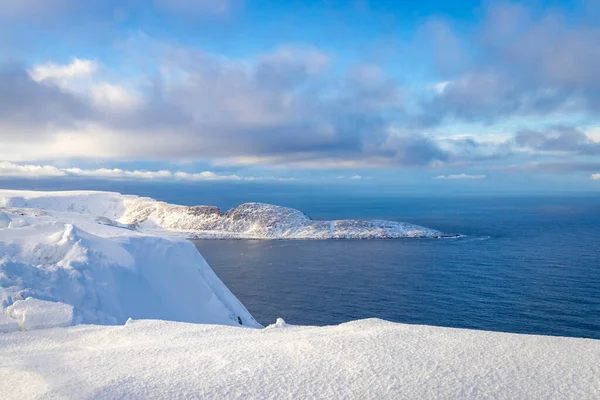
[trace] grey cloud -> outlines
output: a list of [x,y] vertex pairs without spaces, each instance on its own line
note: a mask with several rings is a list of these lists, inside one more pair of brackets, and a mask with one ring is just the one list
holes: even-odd
[[263,157],[285,157],[290,161],[299,160],[304,161],[330,158],[359,160],[372,157],[385,158],[390,165],[427,165],[435,161],[445,161],[449,156],[433,142],[415,131],[396,137],[387,131],[391,121],[384,114],[401,112],[400,89],[395,83],[377,74],[358,74],[354,72],[333,88],[322,84],[321,75],[328,62],[326,57],[312,49],[283,48],[261,59],[255,68],[229,62],[223,63],[206,55],[177,49],[176,69],[184,67],[185,80],[168,91],[156,92],[159,102],[178,109],[187,116],[180,119],[190,121],[186,153],[200,152],[222,157],[250,156]]
[[[440,60],[440,70],[450,82],[443,91],[429,102],[422,104],[423,112],[420,121],[426,124],[436,124],[449,117],[472,121],[494,122],[500,118],[517,115],[545,115],[560,110],[587,112],[598,115],[600,111],[600,69],[596,68],[600,61],[600,29],[597,24],[588,22],[583,16],[574,16],[574,22],[558,11],[547,11],[537,14],[524,6],[502,3],[489,6],[479,30],[465,42],[470,51],[461,53],[455,50],[455,57],[462,57],[463,65],[457,68],[454,60]],[[453,38],[453,32],[447,24],[441,27],[438,21],[431,29],[448,33],[442,36]],[[450,50],[440,50],[442,55]],[[449,70],[460,72],[448,74]],[[451,49],[460,46],[452,44]]]
[[[390,128],[395,119],[385,115],[402,109],[396,98],[399,87],[388,79],[357,79],[353,77],[340,81],[334,90],[320,84],[327,59],[316,51],[286,50],[284,56],[279,51],[267,56],[254,65],[223,60],[205,54],[178,49],[168,53],[166,72],[147,81],[143,89],[144,100],[131,110],[98,108],[84,93],[75,94],[52,85],[33,81],[23,70],[0,74],[0,105],[4,105],[0,119],[10,128],[0,130],[0,138],[7,140],[9,131],[35,138],[47,134],[47,127],[71,126],[75,136],[96,135],[101,139],[104,131],[112,132],[111,139],[96,141],[93,148],[83,146],[81,156],[108,155],[123,158],[183,159],[211,159],[249,157],[311,162],[327,159],[331,166],[351,159],[356,165],[374,159],[389,165],[428,165],[434,162],[448,160],[448,154],[437,146],[435,142],[414,131],[391,133]],[[80,126],[93,126],[95,131],[87,132]],[[58,156],[46,153],[46,160]],[[265,75],[265,69],[277,72]]]
[[[41,84],[33,81],[22,67],[16,66],[8,66],[0,70],[0,124],[39,128],[49,124],[57,126],[69,126],[79,120],[90,117],[93,113],[88,102],[55,86]],[[16,130],[16,134],[25,134],[27,130],[20,131]]]
[[592,141],[585,133],[578,129],[572,127],[558,126],[545,131],[527,130],[520,131],[516,134],[514,140],[517,145],[543,151],[568,152],[584,155],[600,155],[600,143]]
[[564,161],[554,162],[549,161],[545,162],[533,162],[522,164],[517,164],[494,168],[494,170],[510,172],[529,172],[552,173],[588,172],[594,172],[600,169],[600,162],[594,161]]
[[391,140],[387,147],[391,152],[391,156],[395,163],[402,165],[419,165],[424,166],[436,162],[448,162],[450,158],[450,154],[446,151],[442,150],[437,143],[430,139],[419,135],[398,137]]
[[280,89],[291,88],[303,83],[312,76],[317,75],[327,68],[329,61],[328,57],[314,48],[306,46],[302,48],[289,46],[287,47],[281,47],[274,52],[263,57],[256,68],[255,76],[259,86],[265,88]]

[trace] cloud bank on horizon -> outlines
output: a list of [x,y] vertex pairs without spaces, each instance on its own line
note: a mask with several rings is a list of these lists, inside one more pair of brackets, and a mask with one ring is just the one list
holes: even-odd
[[[592,183],[600,173],[600,25],[600,8],[596,1],[537,3],[533,6],[501,2],[469,3],[446,10],[443,2],[420,6],[371,1],[273,5],[249,1],[180,0],[81,2],[70,0],[30,0],[23,2],[0,0],[0,48],[10,61],[0,65],[0,155],[2,176],[82,176],[111,179],[241,180],[268,177],[273,170],[314,171],[335,177],[350,169],[349,176],[377,176],[378,171],[415,170],[440,180],[490,180],[490,174],[577,175]],[[182,162],[202,168],[196,172],[178,172],[164,166]],[[422,17],[406,19],[407,10]],[[115,163],[128,163],[129,169],[116,168]],[[138,168],[151,162],[157,169]]]

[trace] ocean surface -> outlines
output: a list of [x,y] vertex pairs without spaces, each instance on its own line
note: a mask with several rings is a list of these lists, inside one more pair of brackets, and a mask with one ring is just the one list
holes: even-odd
[[409,222],[467,236],[459,239],[352,240],[311,241],[203,240],[194,242],[216,273],[262,324],[271,324],[280,316],[291,324],[314,325],[336,324],[357,319],[375,317],[397,322],[523,333],[595,338],[600,339],[600,200],[595,196],[532,196],[419,198],[396,196],[316,196],[312,195],[262,199],[300,209],[315,219],[358,218],[379,218]]

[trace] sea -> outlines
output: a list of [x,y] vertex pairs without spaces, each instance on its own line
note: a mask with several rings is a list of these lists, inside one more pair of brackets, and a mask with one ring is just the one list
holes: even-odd
[[216,205],[224,210],[252,200],[298,208],[315,219],[366,218],[404,221],[464,236],[457,239],[341,240],[201,240],[194,243],[216,273],[262,325],[269,325],[280,317],[290,324],[307,325],[327,325],[367,318],[379,318],[395,322],[531,334],[554,335],[600,339],[600,197],[598,193],[492,193],[460,192],[441,195],[433,193],[416,194],[409,190],[386,191],[384,186],[372,185],[367,189],[353,190],[332,186],[264,184],[258,182],[229,184],[211,183],[194,185],[64,180],[38,180],[25,183],[21,181],[3,181],[1,187],[40,190],[88,189],[109,190],[151,197],[172,203],[187,205]]
[[272,199],[283,205],[299,208],[315,219],[372,218],[405,221],[465,236],[457,239],[341,240],[199,240],[193,242],[217,274],[262,325],[269,325],[281,316],[288,324],[308,325],[332,325],[363,318],[380,318],[394,322],[531,334],[554,335],[600,339],[600,202],[597,196],[564,195],[431,196],[375,195],[316,195],[308,196],[282,196]]

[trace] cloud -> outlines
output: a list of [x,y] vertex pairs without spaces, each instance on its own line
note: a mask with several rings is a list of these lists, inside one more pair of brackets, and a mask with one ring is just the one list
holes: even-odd
[[514,140],[517,146],[524,147],[534,150],[552,152],[566,152],[584,155],[600,155],[600,142],[595,141],[585,133],[579,129],[566,126],[556,126],[545,131],[535,130],[522,130],[517,133]]
[[0,136],[4,149],[13,140],[28,145],[34,145],[28,139],[41,135],[44,130],[51,127],[72,126],[75,121],[93,118],[93,111],[84,99],[80,98],[73,93],[67,92],[58,86],[44,84],[34,81],[22,67],[16,66],[11,66],[0,70]]
[[102,77],[98,76],[99,63],[93,60],[73,58],[70,63],[64,65],[60,65],[50,62],[38,65],[28,71],[29,75],[34,82],[54,85],[66,92],[82,96],[81,102],[90,101],[96,106],[113,108],[117,109],[122,108],[130,108],[139,104],[140,100],[136,95],[118,84],[102,81]]
[[595,180],[600,180],[600,173],[596,173],[598,174],[592,174],[590,178],[590,179]]
[[512,172],[528,172],[551,173],[591,172],[600,169],[600,162],[596,161],[560,161],[556,162],[532,162],[521,164],[515,164],[492,168],[497,171]]
[[84,77],[88,77],[96,71],[97,67],[97,63],[91,60],[73,58],[70,64],[60,65],[50,62],[35,66],[34,68],[29,71],[31,78],[36,82],[41,82],[49,80],[56,82],[68,82],[69,80]]
[[4,161],[0,163],[0,177],[17,178],[39,178],[62,177],[68,175],[65,171],[53,166],[23,165],[19,165]]
[[263,177],[218,174],[211,171],[205,171],[197,173],[190,173],[178,171],[174,172],[166,170],[154,171],[111,169],[104,168],[98,169],[64,168],[60,168],[48,165],[44,166],[36,165],[21,165],[9,162],[3,161],[0,164],[0,178],[59,178],[70,177],[87,178],[109,180],[149,180],[168,181],[172,180],[179,181],[266,181],[286,181],[295,180],[291,178]]
[[[322,82],[329,68],[329,57],[313,47],[282,46],[249,62],[245,60],[227,59],[202,52],[171,46],[161,47],[160,75],[146,76],[138,90],[128,90],[119,84],[106,81],[99,65],[88,60],[76,59],[66,65],[47,63],[31,69],[29,75],[18,69],[0,72],[0,105],[6,102],[7,108],[0,111],[0,133],[4,146],[0,150],[0,158],[12,161],[52,160],[77,157],[167,160],[228,160],[233,163],[240,158],[266,164],[283,162],[300,166],[322,163],[333,168],[345,165],[425,166],[448,161],[449,155],[432,140],[419,132],[396,128],[397,122],[383,115],[402,111],[399,86],[376,67],[370,66],[350,71],[335,89]],[[36,138],[24,142],[23,137]]]
[[524,5],[505,3],[488,3],[483,5],[484,17],[471,36],[459,36],[450,22],[437,19],[426,24],[423,29],[433,45],[440,73],[447,78],[441,91],[429,101],[421,105],[423,112],[419,122],[426,125],[438,124],[450,118],[455,118],[466,121],[492,122],[510,116],[550,115],[559,112],[579,112],[600,113],[600,70],[596,67],[600,62],[600,27],[584,16],[576,14],[569,16],[567,12],[557,8],[537,11]]
[[461,173],[463,174],[447,175],[441,175],[433,178],[433,179],[438,180],[476,180],[485,179],[487,175],[472,175]]
[[90,89],[90,95],[93,101],[97,106],[117,109],[129,109],[140,105],[141,101],[136,95],[128,91],[119,85],[104,82],[93,85]]
[[[470,30],[457,30],[452,21],[433,17],[419,32],[432,46],[421,50],[434,58],[438,74],[433,83],[420,84],[420,90],[402,82],[401,73],[386,73],[379,62],[366,56],[359,64],[342,65],[337,57],[307,44],[276,46],[273,50],[236,59],[150,38],[140,47],[135,36],[115,47],[107,60],[75,58],[64,64],[49,61],[29,66],[11,65],[0,70],[0,159],[26,163],[90,158],[94,159],[182,161],[208,160],[214,165],[267,166],[273,168],[346,169],[377,168],[425,168],[449,166],[471,172],[473,165],[494,161],[523,165],[542,157],[592,157],[600,154],[599,141],[583,129],[600,116],[600,30],[594,20],[556,8],[544,10],[509,4],[483,3],[483,19]],[[25,21],[35,14],[55,13],[74,18],[99,15],[102,24],[113,25],[116,11],[134,11],[135,1],[80,2],[69,0],[0,2]],[[146,4],[148,15],[179,19],[173,14],[197,16],[199,12],[212,16],[233,11],[242,1],[154,0]],[[61,31],[71,35],[69,24],[60,22]],[[503,141],[486,140],[488,136],[505,136]],[[103,37],[90,34],[91,39],[102,41]],[[563,125],[550,125],[555,118]]]

